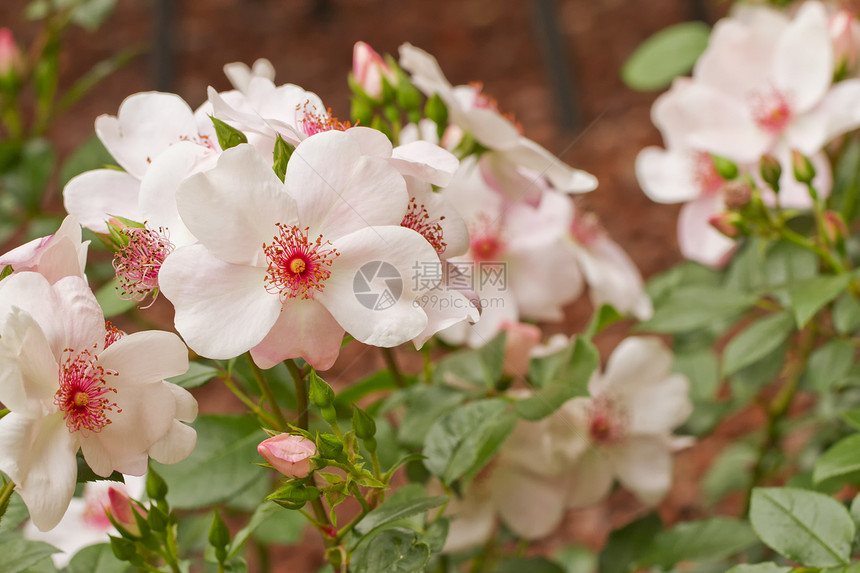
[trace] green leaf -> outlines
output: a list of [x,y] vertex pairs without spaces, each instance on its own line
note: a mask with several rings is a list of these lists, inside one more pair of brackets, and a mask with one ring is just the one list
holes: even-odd
[[721,281],[721,274],[713,269],[692,261],[684,261],[664,272],[651,277],[646,284],[646,292],[651,299],[655,306],[662,306],[673,294],[676,289],[686,286],[699,285],[719,285]]
[[116,316],[125,312],[139,304],[139,301],[121,299],[118,293],[114,281],[110,281],[98,289],[95,293],[96,298],[102,308],[105,318],[110,318]]
[[522,418],[529,420],[539,420],[553,413],[563,404],[573,397],[588,395],[587,384],[599,364],[599,353],[592,343],[581,337],[577,337],[570,359],[552,381],[540,388],[530,397],[516,402],[515,407],[516,413]]
[[12,531],[16,529],[29,518],[29,513],[25,504],[17,492],[13,492],[5,513],[0,520],[0,538],[4,534]]
[[261,475],[262,469],[252,463],[256,460],[262,461],[256,451],[256,445],[268,436],[261,430],[254,419],[243,416],[205,415],[198,418],[192,425],[197,431],[198,440],[195,449],[187,459],[175,465],[152,464],[167,483],[169,487],[168,497],[171,507],[178,509],[192,509],[214,504],[228,499],[241,492]]
[[558,564],[541,557],[512,557],[499,562],[493,569],[494,573],[565,573],[565,569]]
[[850,563],[851,548],[855,533],[855,526],[847,509],[831,497],[817,492],[785,487],[781,488],[754,488],[752,496],[750,510],[750,520],[756,533],[764,543],[785,557],[807,566],[818,567],[844,566]]
[[792,283],[813,277],[818,273],[819,263],[816,255],[803,247],[784,241],[772,243],[764,239],[751,238],[744,241],[744,245],[735,256],[728,270],[725,283],[726,287],[762,294],[768,293]]
[[798,329],[802,329],[811,318],[823,307],[845,291],[851,279],[851,274],[846,274],[814,277],[789,286],[788,292]]
[[65,187],[69,180],[78,175],[84,172],[101,168],[104,165],[114,163],[114,159],[107,150],[97,136],[94,135],[89,138],[71,154],[68,157],[63,163],[60,169],[59,176],[60,186]]
[[860,327],[860,302],[851,293],[847,292],[841,295],[836,301],[833,308],[833,320],[834,326],[839,333],[845,335],[855,333]]
[[77,552],[71,560],[66,568],[65,573],[123,573],[129,569],[129,564],[118,559],[114,554],[109,542],[85,547]]
[[87,0],[81,3],[71,12],[71,20],[76,24],[90,31],[94,31],[100,27],[113,11],[117,0]]
[[404,500],[388,499],[378,507],[369,513],[355,526],[355,530],[362,535],[367,535],[377,528],[383,527],[391,523],[411,516],[425,513],[430,510],[440,506],[449,499],[445,496],[435,496]]
[[435,381],[456,385],[463,382],[481,387],[494,387],[501,377],[504,363],[506,333],[502,332],[479,349],[459,351],[451,354],[440,360],[433,374]]
[[227,553],[227,558],[231,559],[235,557],[247,541],[257,530],[260,527],[269,520],[278,521],[277,518],[283,516],[290,516],[290,522],[297,518],[301,526],[297,528],[299,536],[304,527],[305,519],[299,512],[291,511],[283,508],[273,502],[266,501],[259,505],[256,509],[245,527],[238,531],[234,537]]
[[607,542],[599,557],[598,566],[599,573],[627,573],[631,571],[642,555],[647,551],[655,536],[662,528],[662,522],[657,514],[651,513],[644,517],[630,523],[611,533]]
[[46,139],[34,139],[28,141],[23,145],[18,163],[0,178],[0,188],[9,193],[30,213],[34,214],[38,212],[54,167],[56,155],[52,145]]
[[212,116],[209,116],[214,126],[219,144],[223,151],[241,144],[247,143],[247,138],[243,132]]
[[840,413],[840,417],[845,423],[849,425],[856,430],[860,430],[860,407]]
[[673,371],[684,375],[690,381],[690,396],[693,401],[712,401],[719,387],[720,380],[719,361],[715,353],[709,347],[685,353],[676,352]]
[[738,442],[729,445],[715,457],[702,483],[702,492],[707,503],[714,504],[724,495],[729,492],[741,490],[749,486],[751,475],[750,471],[754,464],[758,454],[756,447],[746,442]]
[[552,557],[557,563],[561,564],[565,573],[591,573],[596,571],[597,558],[594,552],[586,547],[578,546],[569,546],[563,548]]
[[416,532],[408,529],[394,528],[385,530],[370,538],[368,542],[355,552],[350,564],[350,570],[354,568],[356,573],[418,573],[423,571],[430,558],[430,547],[426,544],[419,541]]
[[495,398],[468,404],[441,418],[431,427],[426,437],[423,453],[427,458],[424,462],[425,467],[435,475],[443,479],[444,483],[450,483],[466,474],[478,471],[516,425],[516,416],[508,410],[509,404],[505,399]]
[[273,168],[276,174],[283,183],[286,171],[289,160],[295,150],[295,146],[289,144],[277,133],[273,154],[273,159],[274,161]]
[[668,27],[651,36],[642,43],[624,64],[621,71],[621,76],[625,84],[632,89],[639,91],[654,91],[664,89],[677,77],[690,71],[698,58],[704,51],[707,46],[710,33],[709,27],[701,22],[685,22]]
[[[377,392],[382,392],[396,389],[397,385],[390,371],[386,370],[381,370],[358,382],[350,385],[338,392],[334,402],[334,405],[337,410],[344,413],[343,417],[347,417],[352,405],[368,395]],[[377,408],[369,407],[367,413],[374,413]]]
[[789,573],[794,569],[786,566],[780,566],[772,562],[766,562],[768,563],[748,564],[743,564],[735,566],[728,570],[726,573]]
[[787,358],[788,343],[784,342],[766,356],[749,365],[744,367],[729,377],[729,383],[732,393],[734,404],[739,405],[747,403],[754,398],[761,389],[773,381],[779,374]]
[[739,314],[753,306],[757,300],[757,296],[717,285],[693,285],[675,290],[670,298],[663,304],[657,307],[651,318],[637,326],[636,330],[664,333],[681,333],[708,326],[715,321]]
[[780,346],[794,330],[794,320],[789,312],[779,312],[758,320],[749,326],[731,340],[725,350],[723,358],[723,375],[728,376],[766,356]]
[[847,340],[833,339],[817,349],[810,355],[804,375],[805,381],[820,394],[828,393],[835,386],[846,378],[853,364],[855,351],[853,344]]
[[667,570],[682,561],[710,561],[720,559],[734,555],[757,543],[756,535],[746,522],[724,517],[716,517],[700,521],[683,522],[668,530],[658,533],[646,554],[639,561],[640,566],[659,566]]
[[850,138],[841,152],[839,159],[834,169],[834,180],[831,195],[827,200],[830,207],[841,212],[845,221],[850,225],[858,213],[858,199],[860,199],[860,139],[855,136]]
[[822,454],[815,462],[813,473],[813,480],[817,483],[833,477],[844,476],[860,470],[860,434],[853,434],[839,441]]
[[421,385],[411,387],[396,397],[402,396],[406,402],[409,410],[398,429],[398,439],[406,446],[413,449],[422,447],[432,426],[442,417],[457,408],[465,399],[464,392],[446,387]]
[[190,362],[188,372],[165,380],[171,383],[175,384],[186,389],[196,388],[202,386],[217,376],[219,372],[217,368],[198,362]]
[[264,545],[291,545],[299,542],[308,524],[307,520],[300,512],[287,510],[279,507],[279,512],[270,515],[258,526],[254,533],[254,538]]
[[584,334],[586,338],[590,339],[600,332],[608,326],[625,318],[610,304],[602,304],[598,310],[594,313],[590,322]]
[[23,573],[46,557],[59,552],[58,549],[46,543],[26,540],[17,535],[11,534],[0,535],[0,556],[2,556],[2,569],[4,573]]

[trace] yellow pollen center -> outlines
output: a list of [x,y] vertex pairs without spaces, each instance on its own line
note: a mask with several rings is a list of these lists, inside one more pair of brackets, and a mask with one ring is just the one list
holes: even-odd
[[85,406],[89,403],[90,397],[86,392],[80,391],[74,394],[73,401],[75,406],[80,408]]
[[306,269],[306,264],[304,260],[297,258],[290,262],[289,267],[291,272],[295,274],[302,274]]

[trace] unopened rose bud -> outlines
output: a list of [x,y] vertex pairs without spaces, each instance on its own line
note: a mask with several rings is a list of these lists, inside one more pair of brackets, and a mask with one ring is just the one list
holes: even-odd
[[141,531],[134,513],[137,513],[142,517],[146,517],[147,513],[143,508],[137,505],[123,492],[116,488],[111,487],[108,492],[110,505],[108,511],[115,523],[131,535],[137,537],[141,537]]
[[506,333],[503,370],[506,375],[514,377],[525,377],[528,372],[532,350],[539,344],[541,337],[541,330],[537,326],[525,323],[515,322],[507,322],[501,326]]
[[380,100],[383,93],[383,77],[391,84],[396,83],[396,75],[380,55],[366,43],[359,41],[354,45],[353,60],[353,77],[358,86],[369,96],[376,100]]
[[21,75],[23,64],[23,60],[21,52],[14,39],[12,31],[8,28],[0,28],[0,77],[5,81],[13,80]]
[[734,180],[726,183],[723,188],[724,198],[726,207],[731,210],[739,210],[744,208],[750,201],[752,194],[752,188],[748,181],[741,180]]
[[774,192],[778,192],[780,187],[779,183],[782,173],[782,169],[781,165],[777,159],[771,155],[762,156],[759,164],[760,174],[762,178]]
[[709,224],[718,231],[730,238],[735,238],[740,235],[741,231],[740,227],[738,225],[740,221],[740,217],[737,213],[729,212],[724,212],[711,216],[708,220]]
[[723,157],[711,154],[714,168],[721,178],[728,181],[735,179],[738,175],[739,170],[736,164],[730,160]]
[[851,74],[856,69],[860,50],[860,26],[854,13],[843,9],[832,15],[829,21],[829,29],[832,42],[836,77],[841,78]]
[[309,475],[313,469],[311,459],[317,452],[314,442],[299,435],[284,433],[267,439],[258,445],[257,450],[274,468],[287,477],[298,478],[303,478]]
[[792,165],[795,179],[799,182],[808,184],[811,183],[816,173],[810,159],[800,152],[796,150],[791,150],[792,161]]
[[848,233],[846,224],[839,213],[832,211],[826,211],[824,214],[824,231],[829,242],[833,245],[838,245],[843,242]]

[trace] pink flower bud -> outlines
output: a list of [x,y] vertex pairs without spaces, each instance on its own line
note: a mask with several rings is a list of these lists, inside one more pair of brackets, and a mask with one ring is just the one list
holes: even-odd
[[833,44],[834,60],[837,74],[843,77],[856,69],[860,52],[860,25],[855,14],[850,11],[842,9],[832,15],[829,21],[829,30]]
[[505,374],[516,377],[525,377],[529,369],[530,358],[532,350],[539,344],[541,337],[541,329],[531,324],[515,322],[505,322],[501,327],[506,333],[503,370]]
[[740,229],[737,225],[740,219],[736,213],[730,212],[723,212],[711,216],[708,220],[709,224],[718,231],[730,238],[734,238],[740,235]]
[[135,511],[142,516],[146,517],[147,513],[144,509],[136,504],[122,491],[112,486],[108,492],[110,505],[107,511],[117,524],[134,536],[140,536],[140,530],[134,515]]
[[836,212],[827,210],[824,214],[824,230],[830,243],[836,245],[840,244],[848,234],[848,231],[845,223],[840,214]]
[[394,73],[382,57],[365,42],[359,41],[354,45],[353,64],[353,73],[355,81],[364,90],[366,94],[375,99],[379,99],[383,91],[383,77],[393,84],[397,81]]
[[13,74],[16,75],[20,74],[23,63],[21,52],[16,43],[11,30],[5,27],[0,29],[0,77],[5,77]]
[[284,433],[267,439],[258,445],[257,450],[273,467],[287,477],[298,478],[303,478],[309,475],[313,468],[311,459],[317,452],[315,443],[299,435]]

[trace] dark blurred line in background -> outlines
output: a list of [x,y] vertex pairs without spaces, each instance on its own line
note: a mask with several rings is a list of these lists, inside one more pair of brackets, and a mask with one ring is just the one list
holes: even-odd
[[565,130],[578,130],[583,125],[582,107],[572,66],[567,57],[568,48],[564,43],[559,26],[560,19],[555,0],[533,0],[533,15],[535,34],[540,45],[547,74],[549,78],[557,108],[559,123]]
[[152,80],[154,89],[158,91],[171,91],[173,84],[173,62],[174,56],[173,49],[174,7],[173,9],[174,0],[155,0],[153,4],[153,26],[151,54]]

